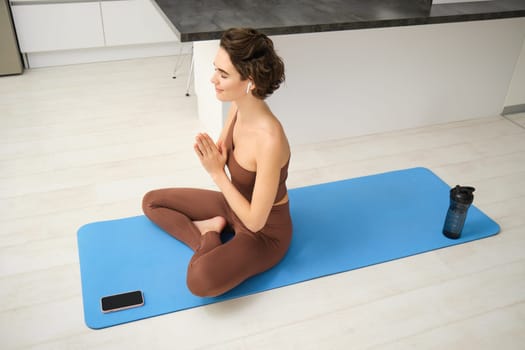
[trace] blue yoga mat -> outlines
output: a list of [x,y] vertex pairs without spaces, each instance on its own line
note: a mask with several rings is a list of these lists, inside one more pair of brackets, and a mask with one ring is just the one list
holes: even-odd
[[[289,191],[290,203],[294,227],[294,235],[290,249],[283,261],[271,270],[251,278],[231,291],[219,297],[203,298],[192,295],[186,285],[186,268],[193,253],[190,249],[157,227],[144,216],[140,216],[87,224],[78,230],[78,240],[85,321],[88,326],[97,329],[260,292],[328,275],[363,267],[490,236],[499,233],[499,226],[473,205],[469,211],[461,238],[456,240],[446,238],[441,233],[449,201],[449,186],[424,167],[404,170],[293,189]],[[106,314],[100,310],[100,297],[134,290],[143,290],[145,306]]]

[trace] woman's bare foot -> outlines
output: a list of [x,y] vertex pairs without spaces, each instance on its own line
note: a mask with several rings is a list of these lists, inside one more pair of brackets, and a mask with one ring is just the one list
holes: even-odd
[[222,216],[217,216],[215,217],[210,219],[198,221],[192,221],[199,230],[202,236],[208,232],[212,231],[217,232],[221,232],[224,228],[225,227],[227,222],[226,221]]

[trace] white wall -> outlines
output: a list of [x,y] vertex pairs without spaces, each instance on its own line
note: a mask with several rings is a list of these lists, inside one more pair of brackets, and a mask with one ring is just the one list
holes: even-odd
[[325,33],[279,36],[274,37],[275,44],[287,65],[287,84],[269,100],[273,110],[281,119],[287,130],[290,139],[297,143],[326,140],[467,119],[493,116],[501,114],[513,72],[525,35],[525,18],[514,19],[346,31]]
[[[284,125],[291,142],[296,144],[321,141],[467,119],[495,116],[501,113],[513,74],[525,37],[525,18],[415,26],[276,36],[272,37],[279,54],[283,57],[286,67],[286,83],[268,100],[272,109]],[[219,132],[225,109],[216,103],[208,73],[204,82],[200,72],[204,69],[211,69],[217,42],[195,43],[196,70],[195,79],[200,117],[214,136]],[[196,49],[200,46],[208,46],[208,51]]]
[[208,132],[213,139],[217,139],[224,123],[227,113],[229,105],[221,102],[216,98],[214,88],[211,82],[211,78],[214,72],[213,60],[219,47],[219,40],[212,40],[210,41],[198,41],[193,44],[194,60],[194,85],[195,93],[198,98],[197,105],[199,118],[206,132]]
[[525,105],[525,40],[522,46],[521,53],[515,67],[514,72],[512,79],[505,102],[505,106],[510,106]]

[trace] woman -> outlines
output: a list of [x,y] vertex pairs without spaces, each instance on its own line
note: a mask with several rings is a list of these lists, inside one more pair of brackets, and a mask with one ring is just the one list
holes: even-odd
[[[273,43],[267,36],[253,29],[235,28],[226,31],[223,35],[214,62],[215,72],[211,79],[219,101],[231,101],[231,107],[223,130],[216,144],[207,134],[197,134],[194,149],[204,168],[208,172],[220,191],[180,188],[154,190],[146,194],[143,201],[143,210],[150,219],[167,232],[189,246],[195,252],[188,266],[187,283],[191,293],[200,296],[217,296],[235,287],[248,278],[274,266],[285,256],[291,240],[292,229],[286,185],[290,152],[290,147],[282,126],[263,100],[276,90],[284,80],[284,64],[274,51]],[[233,229],[235,236],[225,244],[221,243],[220,234],[227,225]],[[230,176],[226,174],[225,165],[229,169]]]

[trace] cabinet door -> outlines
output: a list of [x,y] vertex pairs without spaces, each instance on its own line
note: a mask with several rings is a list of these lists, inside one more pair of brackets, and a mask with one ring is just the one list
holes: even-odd
[[21,50],[26,53],[48,51],[73,49],[97,47],[104,46],[104,38],[100,13],[100,6],[98,2],[87,2],[85,3],[63,3],[20,5],[12,5],[13,17]]
[[157,8],[151,2],[151,0],[123,0],[119,1],[105,1],[101,2],[105,36],[107,46],[136,44],[153,43],[176,41],[177,37]]

